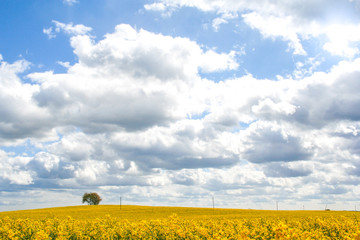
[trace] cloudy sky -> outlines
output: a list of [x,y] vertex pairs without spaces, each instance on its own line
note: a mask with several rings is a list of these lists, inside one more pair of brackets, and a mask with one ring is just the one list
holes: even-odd
[[120,195],[124,204],[137,204],[155,206],[195,206],[212,207],[212,196],[217,207],[275,209],[277,201],[280,209],[353,209],[360,206],[360,0],[236,0],[101,0],[2,0],[0,4],[0,211],[74,205],[80,205],[83,192],[96,191],[103,197],[103,204],[118,204]]

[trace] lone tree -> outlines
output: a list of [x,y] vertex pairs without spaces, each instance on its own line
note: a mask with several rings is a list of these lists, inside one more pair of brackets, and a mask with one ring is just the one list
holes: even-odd
[[97,193],[85,193],[83,196],[83,198],[82,203],[83,203],[87,202],[89,206],[90,205],[98,205],[102,199],[101,198]]

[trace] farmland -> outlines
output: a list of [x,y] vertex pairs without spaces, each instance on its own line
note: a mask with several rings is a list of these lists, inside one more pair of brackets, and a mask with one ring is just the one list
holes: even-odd
[[360,227],[359,223],[360,213],[344,211],[274,211],[252,210],[199,208],[161,207],[126,206],[104,205],[98,206],[80,206],[6,212],[0,212],[0,239],[7,239],[360,239]]

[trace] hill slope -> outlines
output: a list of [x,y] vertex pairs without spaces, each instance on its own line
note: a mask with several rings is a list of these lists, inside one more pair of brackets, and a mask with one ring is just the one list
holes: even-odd
[[81,205],[83,206],[60,207],[29,210],[14,211],[4,212],[0,212],[0,219],[5,217],[18,218],[43,219],[55,217],[60,218],[65,218],[69,216],[75,219],[90,219],[103,218],[108,215],[112,217],[131,220],[145,220],[167,218],[170,216],[175,214],[183,218],[206,218],[209,216],[223,218],[221,217],[232,218],[251,218],[274,217],[293,217],[315,216],[319,217],[321,216],[340,215],[344,216],[349,215],[354,215],[354,212],[332,211],[280,211],[258,210],[228,209],[197,208],[179,207],[157,207],[141,206],[125,205],[120,209],[120,205],[101,205],[95,206]]

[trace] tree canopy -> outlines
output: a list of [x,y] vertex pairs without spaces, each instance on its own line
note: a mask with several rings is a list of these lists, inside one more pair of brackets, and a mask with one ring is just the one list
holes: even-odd
[[82,203],[83,203],[87,202],[89,206],[90,205],[98,205],[102,199],[101,198],[97,193],[93,192],[94,193],[85,193],[83,196],[83,198]]

